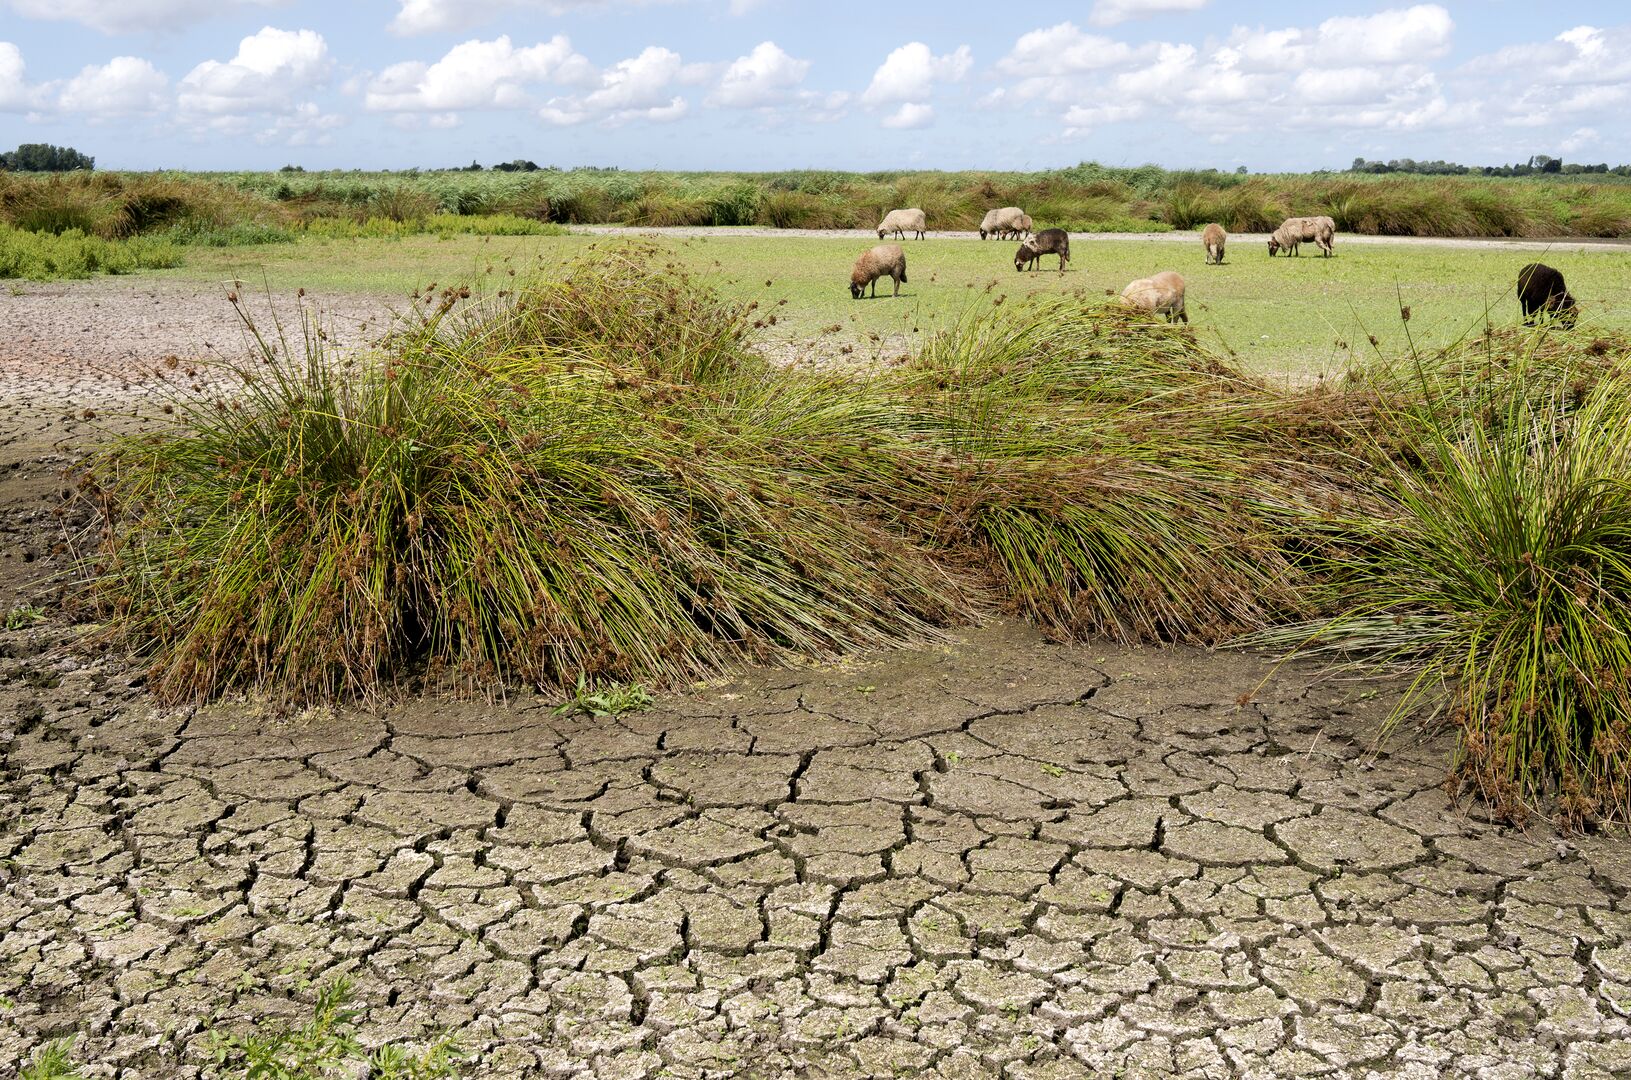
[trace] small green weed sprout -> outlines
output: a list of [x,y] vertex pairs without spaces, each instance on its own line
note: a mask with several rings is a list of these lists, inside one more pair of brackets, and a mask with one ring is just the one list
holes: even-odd
[[74,1041],[71,1036],[48,1042],[38,1049],[31,1061],[23,1066],[19,1074],[19,1080],[81,1080],[83,1074],[71,1063],[71,1053]]
[[580,672],[572,697],[554,710],[554,716],[570,716],[580,714],[595,716],[616,716],[649,708],[654,698],[646,687],[638,683],[611,682],[595,684]]
[[463,1057],[452,1034],[444,1037],[418,1056],[398,1046],[381,1047],[368,1056],[355,1035],[355,1022],[359,1011],[351,1006],[355,984],[343,975],[320,988],[311,1019],[297,1029],[278,1022],[265,1031],[243,1036],[219,1032],[214,1036],[213,1055],[221,1076],[234,1080],[321,1080],[340,1075],[343,1067],[366,1060],[371,1080],[443,1080],[457,1075],[457,1064]]
[[12,608],[5,616],[5,630],[12,631],[26,628],[44,620],[46,616],[44,610],[41,606],[32,604],[21,604]]

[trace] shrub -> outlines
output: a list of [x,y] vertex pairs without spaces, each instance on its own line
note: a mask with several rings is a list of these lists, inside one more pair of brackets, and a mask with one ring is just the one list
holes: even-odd
[[180,265],[182,249],[168,239],[139,237],[122,240],[106,240],[71,230],[59,235],[22,231],[0,224],[0,279],[13,278],[39,280],[88,277],[97,273],[122,274],[144,269],[165,268]]

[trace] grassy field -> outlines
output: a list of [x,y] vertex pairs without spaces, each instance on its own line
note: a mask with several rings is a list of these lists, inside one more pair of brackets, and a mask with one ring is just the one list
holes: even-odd
[[[757,302],[763,340],[788,346],[817,339],[828,354],[846,349],[857,359],[895,357],[966,315],[1034,293],[1119,291],[1129,280],[1171,268],[1187,277],[1189,316],[1198,333],[1257,371],[1307,376],[1342,371],[1355,356],[1396,355],[1413,340],[1418,346],[1441,347],[1484,327],[1518,320],[1513,282],[1520,265],[1541,259],[1561,269],[1583,306],[1583,328],[1631,327],[1631,279],[1624,251],[1561,242],[1548,252],[1401,244],[1341,244],[1336,258],[1269,258],[1260,245],[1236,243],[1223,266],[1205,266],[1199,243],[1132,240],[1077,240],[1069,272],[1015,273],[1012,242],[932,241],[907,243],[909,282],[897,298],[856,301],[847,292],[849,266],[866,242],[853,239],[738,236],[723,230],[715,237],[661,239],[660,246],[728,297]],[[318,239],[245,247],[190,249],[184,266],[155,275],[202,281],[241,279],[255,286],[402,295],[429,284],[469,283],[492,292],[529,276],[555,277],[571,261],[620,242],[604,236],[493,237],[420,235],[393,239]]]

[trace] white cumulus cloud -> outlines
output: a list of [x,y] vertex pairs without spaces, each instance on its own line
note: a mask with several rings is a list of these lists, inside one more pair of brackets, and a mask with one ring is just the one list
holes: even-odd
[[534,102],[529,87],[541,84],[587,84],[597,79],[594,69],[587,59],[575,52],[568,38],[559,34],[547,42],[518,49],[506,35],[490,41],[473,40],[456,45],[434,64],[412,61],[393,64],[368,83],[364,99],[366,108],[377,111],[423,111],[442,112],[464,109],[529,107]]
[[559,96],[546,101],[537,110],[538,117],[549,124],[564,126],[596,121],[616,125],[638,120],[665,122],[677,120],[689,112],[689,102],[675,90],[680,86],[695,86],[712,80],[720,74],[716,65],[686,63],[678,53],[664,47],[650,46],[636,56],[622,60],[603,70],[592,80],[587,93]]
[[1022,35],[1008,55],[997,63],[999,72],[1025,77],[1056,78],[1062,74],[1109,70],[1125,65],[1136,57],[1140,51],[1126,43],[1103,36],[1085,33],[1072,23],[1066,22],[1048,28],[1032,31]]
[[108,34],[166,31],[186,28],[207,17],[221,15],[241,8],[270,6],[280,0],[4,0],[3,5],[25,18],[55,21],[72,21]]
[[966,44],[949,54],[934,56],[928,45],[921,42],[911,42],[894,50],[876,71],[862,99],[865,104],[877,105],[924,101],[930,96],[935,83],[959,81],[966,76],[973,64],[972,53]]
[[63,84],[57,95],[57,104],[63,111],[82,113],[97,118],[158,111],[168,103],[168,78],[145,59],[121,55],[102,65],[89,65]]
[[1099,26],[1112,26],[1129,20],[1159,15],[1197,11],[1205,7],[1209,0],[1096,0],[1088,21]]
[[393,33],[408,35],[462,30],[490,20],[508,11],[534,11],[556,16],[579,10],[610,7],[610,0],[398,0],[399,11],[388,27]]
[[934,113],[932,105],[908,102],[903,104],[894,112],[881,122],[883,127],[895,129],[909,129],[927,127],[933,120]]
[[271,124],[255,134],[256,141],[264,145],[277,144],[294,147],[331,145],[333,141],[333,132],[347,123],[347,119],[342,115],[324,112],[316,103],[304,102],[285,114],[275,117]]
[[207,60],[193,68],[179,84],[179,103],[185,111],[221,115],[289,109],[295,98],[327,81],[333,65],[323,36],[309,29],[290,31],[267,27],[241,40],[237,54],[230,61]]
[[760,108],[776,105],[786,101],[803,81],[811,66],[810,61],[795,59],[770,40],[756,46],[748,55],[738,58],[727,67],[708,103],[743,108]]
[[1402,9],[1391,9],[1371,16],[1330,18],[1321,23],[1317,32],[1317,57],[1320,62],[1350,65],[1365,63],[1400,63],[1440,57],[1449,51],[1454,24],[1448,11],[1436,3]]
[[0,41],[0,110],[19,111],[26,108],[27,89],[25,66],[21,50],[12,42]]

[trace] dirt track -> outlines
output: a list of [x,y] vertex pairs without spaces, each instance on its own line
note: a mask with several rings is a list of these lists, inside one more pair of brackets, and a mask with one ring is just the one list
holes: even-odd
[[[531,695],[497,707],[421,699],[376,715],[315,713],[284,720],[247,705],[156,709],[129,663],[68,648],[77,631],[60,620],[0,634],[0,1063],[23,1061],[47,1038],[77,1034],[75,1059],[100,1077],[199,1077],[206,1028],[301,1013],[315,986],[340,973],[357,978],[365,1042],[423,1041],[451,1031],[472,1055],[470,1077],[743,1077],[1603,1077],[1631,1075],[1631,843],[1497,828],[1452,805],[1439,787],[1449,747],[1439,738],[1368,751],[1391,697],[1377,685],[1321,683],[1297,666],[1266,683],[1267,661],[1254,655],[1047,645],[1023,627],[989,627],[951,649],[796,672],[754,671],[617,721],[559,718]],[[75,286],[49,326],[4,305],[35,337],[0,347],[0,609],[51,595],[59,472],[99,427],[142,408],[145,373],[179,341],[208,352],[232,327],[231,309],[208,295],[152,290],[147,321],[129,319],[139,293],[123,283]],[[346,312],[358,324],[383,312],[363,304]]]
[[[1487,248],[1520,251],[1553,251],[1581,247],[1631,249],[1631,239],[1564,238],[1548,239],[1401,237],[1341,233],[1336,240],[1339,245],[1423,246],[1462,249]],[[876,232],[868,230],[779,229],[752,227],[669,227],[575,226],[575,231],[600,235],[654,235],[680,237],[735,236],[788,239],[806,238],[877,239]],[[1071,233],[1074,242],[1110,241],[1161,244],[1183,244],[1198,248],[1201,243],[1199,231],[1173,231],[1154,233]],[[1260,247],[1266,244],[1270,234],[1238,233],[1229,235],[1229,244],[1236,249],[1244,245]],[[978,232],[950,231],[930,231],[926,237],[931,240],[980,241]],[[904,241],[908,246],[919,241]]]

